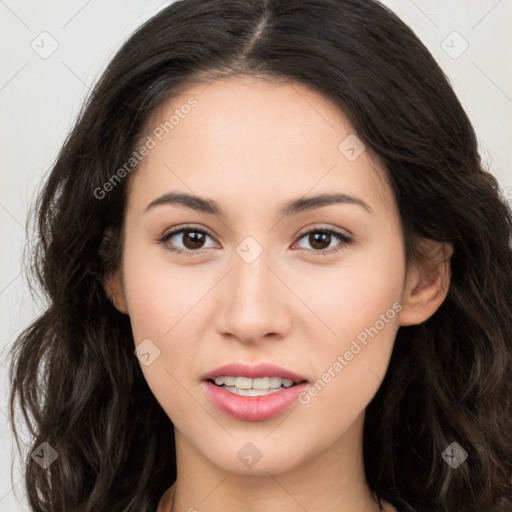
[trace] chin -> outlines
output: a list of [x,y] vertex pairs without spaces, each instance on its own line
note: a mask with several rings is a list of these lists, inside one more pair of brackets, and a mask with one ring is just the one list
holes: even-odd
[[[277,474],[284,473],[293,469],[301,463],[300,455],[294,447],[294,443],[291,444],[287,452],[287,447],[281,445],[281,450],[277,449],[268,442],[255,440],[254,442],[249,441],[235,442],[221,450],[219,453],[203,453],[209,459],[211,463],[225,470],[238,474],[245,475],[264,476],[268,474]],[[226,457],[226,453],[233,453],[232,457]]]

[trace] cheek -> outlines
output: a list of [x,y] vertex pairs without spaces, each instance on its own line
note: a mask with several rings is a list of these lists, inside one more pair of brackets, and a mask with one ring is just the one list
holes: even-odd
[[342,270],[337,278],[330,281],[329,286],[329,293],[324,294],[320,304],[316,305],[318,311],[321,312],[337,338],[341,342],[359,337],[364,343],[364,334],[369,327],[376,326],[380,332],[391,321],[396,321],[396,308],[392,305],[401,301],[402,277],[401,269],[388,269],[384,272],[382,268],[362,266],[359,269],[353,268]]
[[318,315],[311,324],[315,326],[305,338],[315,340],[315,350],[307,349],[312,366],[316,369],[318,382],[317,391],[312,391],[318,404],[327,407],[334,402],[343,403],[345,407],[354,411],[362,409],[372,398],[385,375],[399,326],[398,317],[401,307],[402,289],[405,270],[400,244],[397,242],[397,250],[361,252],[335,269],[320,270],[310,278],[318,292],[309,294],[309,307]]
[[123,268],[125,292],[129,315],[136,344],[142,339],[151,338],[166,340],[171,338],[176,326],[180,323],[189,321],[185,314],[199,301],[201,288],[198,283],[193,267],[182,269],[170,263],[170,259],[165,248],[148,242],[136,243],[137,235],[134,234],[126,243],[124,255]]
[[150,251],[127,239],[123,263],[124,287],[135,347],[145,347],[144,352],[151,355],[146,358],[139,357],[141,369],[153,394],[167,413],[180,410],[180,404],[189,397],[184,388],[186,387],[187,369],[193,366],[197,348],[190,331],[190,318],[199,313],[193,306],[198,304],[201,290],[191,282],[191,272],[169,272],[171,267],[162,254],[156,259],[154,247]]
[[385,315],[386,319],[397,320],[393,304],[401,302],[405,268],[399,238],[395,247],[382,248],[377,244],[368,249],[346,253],[347,257],[331,267],[312,267],[307,274],[307,279],[296,277],[296,286],[302,289],[302,297],[306,297],[307,304],[321,322],[314,322],[320,328],[319,332],[325,333],[329,345],[343,344],[346,340],[354,338],[361,332],[373,325],[381,319],[381,315]]

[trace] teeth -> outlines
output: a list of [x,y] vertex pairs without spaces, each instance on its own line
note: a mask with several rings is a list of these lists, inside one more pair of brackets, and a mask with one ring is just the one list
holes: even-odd
[[227,391],[231,392],[231,393],[243,396],[262,396],[274,393],[279,391],[283,389],[282,387],[277,389],[264,389],[266,390],[258,389],[239,389],[234,386],[230,386],[222,385],[221,387]]
[[[215,384],[220,386],[224,385],[228,387],[235,387],[239,390],[264,390],[277,389],[283,387],[287,388],[292,386],[294,384],[292,380],[288,379],[283,379],[279,377],[271,377],[255,378],[253,379],[244,377],[224,376],[215,377]],[[256,394],[251,396],[257,396]]]
[[240,377],[236,377],[235,382],[235,388],[236,386],[239,390],[243,389],[247,390],[252,388],[252,384],[253,380],[252,378]]
[[270,385],[271,378],[267,377],[262,377],[264,378],[256,378],[252,379],[252,388],[256,390],[267,390],[273,387]]
[[[272,377],[268,380],[270,381],[269,384],[271,388],[277,388],[281,386],[282,385],[280,384],[285,385],[285,380],[287,384],[288,383],[290,382],[293,383],[293,382],[287,379],[282,379],[278,377]],[[289,387],[289,385],[285,386],[288,387]]]

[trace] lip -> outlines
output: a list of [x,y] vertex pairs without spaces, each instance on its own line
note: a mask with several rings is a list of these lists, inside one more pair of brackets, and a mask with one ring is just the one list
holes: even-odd
[[[252,366],[240,363],[232,363],[217,368],[207,373],[202,376],[202,386],[211,402],[223,413],[240,420],[251,421],[260,421],[272,418],[280,414],[290,407],[293,403],[298,401],[298,396],[310,385],[305,377],[295,372],[270,363],[262,363]],[[234,394],[216,385],[211,381],[220,376],[230,376],[251,378],[278,377],[291,380],[296,384],[288,388],[267,395],[252,397]]]
[[241,363],[232,363],[215,369],[203,375],[201,379],[206,381],[213,380],[219,376],[237,376],[251,378],[274,377],[280,377],[284,379],[289,379],[297,383],[302,383],[303,381],[307,381],[306,377],[300,375],[292,371],[270,363],[263,363],[253,366],[246,365]]
[[222,412],[238,420],[253,421],[260,421],[269,419],[282,413],[292,405],[298,403],[298,396],[309,386],[309,382],[303,382],[277,392],[266,395],[251,397],[233,394],[207,380],[201,383],[207,395],[212,403]]

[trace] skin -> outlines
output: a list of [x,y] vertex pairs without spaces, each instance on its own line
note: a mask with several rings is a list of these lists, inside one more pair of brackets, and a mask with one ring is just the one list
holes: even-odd
[[[445,299],[449,284],[450,246],[427,240],[424,245],[437,258],[407,268],[398,211],[383,171],[368,149],[352,162],[337,147],[353,130],[343,113],[322,95],[302,85],[237,77],[194,86],[181,96],[170,99],[154,116],[153,127],[166,120],[192,96],[199,102],[146,156],[130,180],[125,216],[122,263],[118,270],[107,277],[107,291],[118,310],[129,315],[136,345],[149,338],[161,352],[150,366],[140,365],[151,390],[175,426],[178,473],[177,481],[162,498],[159,511],[365,512],[378,512],[365,478],[362,454],[362,437],[365,408],[376,393],[387,369],[399,325],[419,324],[432,315]],[[313,384],[329,369],[366,327],[373,326],[396,302],[402,307],[308,404],[294,403],[291,410],[271,419],[251,422],[234,419],[215,408],[202,390],[201,375],[229,362],[272,362],[305,376]],[[278,210],[287,200],[324,193],[338,192],[357,196],[370,206],[371,212],[356,204],[335,204],[281,218]],[[186,192],[213,199],[227,212],[225,218],[167,203],[145,210],[152,201],[170,191]],[[354,240],[346,246],[335,235],[320,245],[304,232],[323,227],[335,228]],[[248,235],[254,238],[264,251],[250,264],[235,251]],[[157,241],[172,228],[191,224],[210,233],[198,242],[187,233],[176,234],[165,243]],[[249,441],[261,452],[261,459],[250,468],[241,463],[236,453]],[[196,251],[194,255],[170,253],[169,246]],[[386,502],[386,512],[395,510]]]

